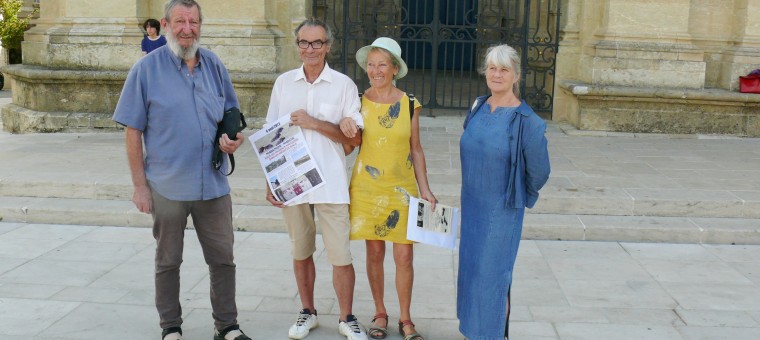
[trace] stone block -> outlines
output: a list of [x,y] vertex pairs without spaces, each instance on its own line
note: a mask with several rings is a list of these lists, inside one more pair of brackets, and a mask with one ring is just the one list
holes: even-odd
[[57,132],[63,129],[68,126],[68,114],[61,112],[51,112],[44,115],[42,122],[37,126],[40,132]]
[[754,114],[749,114],[747,118],[746,135],[749,137],[760,137],[760,115],[753,113]]
[[578,216],[574,215],[535,214],[530,211],[525,215],[522,239],[541,239],[545,240],[549,239],[566,240],[585,240],[585,229]]
[[689,134],[728,134],[746,136],[757,136],[760,132],[760,119],[757,113],[760,106],[760,97],[717,89],[694,90],[681,88],[648,88],[644,87],[592,85],[574,82],[563,82],[560,86],[565,89],[570,101],[577,105],[578,122],[574,124],[579,128],[585,130],[646,133]]
[[91,115],[91,128],[100,129],[117,129],[121,127],[116,122],[112,120],[112,115],[104,113],[100,114],[101,113],[96,113]]
[[651,0],[607,0],[605,6],[608,34],[613,33],[628,33],[646,31],[645,35],[658,36],[664,36],[682,34],[688,31],[688,20],[689,16],[684,14],[689,12],[689,0],[674,0],[666,2],[657,2],[657,6],[651,5]]
[[593,61],[593,70],[592,83],[600,85],[614,85],[640,87],[656,87],[691,88],[698,89],[703,87],[705,74],[705,62],[699,62],[668,60],[602,58],[596,57]]
[[83,130],[87,129],[91,127],[91,114],[78,112],[69,114],[67,124],[66,126],[71,129],[78,130]]
[[[112,121],[111,118],[119,99],[124,80],[127,76],[127,71],[69,70],[58,70],[26,65],[13,65],[3,68],[8,80],[12,80],[15,85],[13,104],[6,105],[2,110],[3,128],[14,132],[38,132],[79,131],[94,129],[120,129],[119,125]],[[251,128],[257,128],[263,125],[273,84],[277,73],[248,73],[230,73],[241,107]]]
[[19,124],[19,116],[18,112],[5,105],[0,112],[0,118],[2,118],[2,122],[3,128],[7,131],[14,133],[19,132],[17,131]]
[[273,46],[254,46],[222,44],[210,47],[213,51],[220,56],[230,72],[261,72],[270,73],[276,71],[276,61],[274,57],[276,54],[276,48]]
[[46,61],[42,64],[55,69],[102,70],[118,70],[127,71],[141,57],[141,52],[138,45],[110,44],[68,44],[53,44],[48,47],[49,55]]

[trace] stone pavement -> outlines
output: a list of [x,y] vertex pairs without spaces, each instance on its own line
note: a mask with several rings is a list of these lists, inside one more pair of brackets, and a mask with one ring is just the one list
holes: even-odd
[[[760,139],[719,136],[614,134],[577,131],[562,124],[549,123],[548,133],[553,173],[537,205],[526,216],[525,230],[515,275],[512,339],[758,339],[760,326]],[[0,338],[5,339],[156,339],[159,335],[151,282],[153,243],[149,229],[150,217],[134,210],[122,132],[11,135],[0,131],[0,247]],[[298,307],[288,248],[279,211],[263,202],[264,178],[250,148],[245,146],[235,155],[239,166],[231,177],[236,235],[240,320],[244,330],[259,339],[283,339]],[[429,339],[459,339],[455,311],[456,253],[418,244],[415,262],[417,272],[413,308],[414,321]],[[443,202],[458,206],[460,182],[458,141],[463,117],[442,115],[421,118],[421,138],[426,151],[431,188]],[[211,338],[207,275],[193,231],[189,230],[183,278],[183,296],[187,339]],[[319,248],[317,294],[322,324],[308,339],[336,339],[337,309],[329,278],[329,267]],[[355,312],[365,324],[373,313],[363,262],[363,244],[354,242],[357,276]],[[386,294],[392,319],[398,317],[393,301],[393,284],[389,278]],[[0,91],[0,105],[9,101],[8,91]],[[394,269],[388,255],[388,272]],[[395,331],[390,339],[400,339]]]
[[[519,251],[513,287],[512,339],[613,340],[689,340],[707,339],[756,340],[760,332],[760,246],[524,240]],[[150,229],[77,225],[51,225],[1,222],[0,227],[0,339],[159,339],[158,318],[153,303],[152,271],[154,247]],[[259,340],[284,339],[299,307],[291,265],[286,233],[236,232],[239,321],[246,332]],[[460,339],[455,312],[456,252],[418,244],[415,253],[416,276],[413,299],[413,314],[418,330],[432,340]],[[182,298],[186,339],[212,339],[212,322],[208,296],[208,276],[194,232],[187,231],[185,261],[182,270]],[[316,295],[321,324],[307,339],[341,339],[337,332],[338,308],[330,282],[330,270],[321,244],[316,255],[317,271]],[[362,242],[352,242],[357,276],[354,311],[365,325],[374,312],[363,260],[365,256]],[[386,299],[392,322],[398,318],[392,275],[392,252],[386,255]],[[389,339],[401,339],[396,330],[391,330]]]

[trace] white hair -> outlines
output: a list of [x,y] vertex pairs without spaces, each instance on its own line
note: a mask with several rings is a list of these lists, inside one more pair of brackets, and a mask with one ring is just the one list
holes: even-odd
[[489,47],[486,53],[484,63],[479,71],[483,75],[486,69],[491,65],[499,67],[503,67],[513,71],[516,80],[513,86],[513,93],[519,98],[520,94],[519,87],[519,81],[521,78],[521,72],[520,57],[517,51],[507,44],[500,45]]

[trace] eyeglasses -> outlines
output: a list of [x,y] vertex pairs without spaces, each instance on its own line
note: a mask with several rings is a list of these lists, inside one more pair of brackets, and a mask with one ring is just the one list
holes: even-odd
[[305,40],[301,40],[297,42],[298,47],[302,49],[306,49],[310,46],[314,49],[321,49],[326,42],[327,41],[318,40],[309,42]]

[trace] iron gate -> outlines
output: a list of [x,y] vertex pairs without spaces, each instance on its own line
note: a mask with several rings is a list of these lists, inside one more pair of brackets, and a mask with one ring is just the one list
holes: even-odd
[[507,43],[521,53],[522,69],[521,95],[537,112],[550,119],[553,99],[555,60],[559,39],[560,0],[313,0],[313,16],[323,20],[333,28],[335,39],[328,60],[332,67],[348,75],[355,81],[361,91],[369,86],[366,74],[356,65],[355,52],[361,47],[372,43],[376,37],[387,36],[396,39],[402,47],[402,56],[409,66],[409,74],[396,85],[401,89],[416,95],[426,108],[460,109],[469,107],[476,96],[487,93],[486,81],[477,73],[488,46]]

